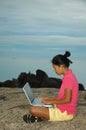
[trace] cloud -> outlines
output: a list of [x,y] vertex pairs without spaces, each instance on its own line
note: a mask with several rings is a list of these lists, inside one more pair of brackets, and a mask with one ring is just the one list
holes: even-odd
[[[86,2],[78,0],[71,0],[73,1],[65,0],[47,0],[49,1],[43,0],[30,0],[32,1],[24,0],[14,0],[16,1],[8,0],[4,0],[0,2],[0,44],[3,44],[0,49],[1,52],[6,52],[6,49],[9,53],[9,47],[12,51],[10,52],[14,55],[15,51],[19,55],[25,54],[26,56],[28,53],[28,49],[31,54],[35,53],[36,54],[37,52],[38,56],[42,51],[48,52],[46,51],[52,50],[52,55],[54,51],[58,49],[58,50],[62,51],[62,49],[70,48],[70,46],[75,46],[73,45],[80,46],[85,46],[86,42],[86,28],[85,30],[86,24],[86,10],[85,6]],[[36,48],[38,47],[39,49]]]
[[17,45],[15,44],[19,45],[19,43],[22,47],[23,43],[25,45],[35,45],[44,46],[42,45],[46,46],[59,45],[57,46],[61,45],[59,46],[68,45],[79,45],[83,46],[81,45],[86,45],[86,37],[79,37],[81,38],[77,37],[63,36],[56,35],[52,35],[44,36],[46,35],[42,36],[32,36],[34,35],[27,36],[29,35],[25,36],[20,35],[16,36],[0,36],[0,44],[13,45],[11,44]]
[[41,36],[39,37],[35,36],[29,37],[24,36],[26,37],[19,36],[15,37],[17,36],[12,36],[11,38],[11,35],[8,39],[8,37],[5,37],[1,38],[0,36],[0,43],[3,43],[1,44],[0,45],[0,57],[19,57],[26,58],[24,57],[32,58],[30,57],[35,58],[33,57],[38,58],[38,57],[41,58],[45,58],[45,59],[47,58],[52,59],[50,58],[58,53],[63,53],[68,50],[71,52],[75,60],[76,59],[85,59],[86,57],[86,38],[79,38],[71,37],[67,37],[57,36],[59,37],[53,36],[43,36],[45,37]]
[[40,1],[41,0],[30,0],[32,1],[24,0],[14,0],[16,1],[8,0],[4,0],[0,2],[0,21],[4,21],[5,22],[0,22],[0,25],[2,25],[1,29],[0,34],[5,35],[55,35],[74,36],[84,37],[86,36],[86,32],[85,28],[86,24],[86,13],[85,2],[81,0],[82,1],[72,0],[74,1],[64,0],[47,0],[49,1],[44,0]]

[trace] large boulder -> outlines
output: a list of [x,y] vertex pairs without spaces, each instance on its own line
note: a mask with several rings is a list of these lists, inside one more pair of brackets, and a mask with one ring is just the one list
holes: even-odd
[[27,82],[32,86],[30,87],[36,88],[40,87],[40,82],[37,78],[35,74],[31,73],[29,73],[27,77]]
[[18,79],[18,87],[23,87],[26,82],[27,82],[27,78],[28,74],[26,72],[22,72],[21,74],[20,72],[20,76],[19,74],[17,81]]
[[83,85],[84,84],[79,83],[79,90],[81,91],[85,91],[85,89]]
[[37,71],[36,69],[36,75],[37,81],[38,79],[41,83],[45,78],[48,78],[48,75],[46,74],[47,73],[42,70],[38,69]]

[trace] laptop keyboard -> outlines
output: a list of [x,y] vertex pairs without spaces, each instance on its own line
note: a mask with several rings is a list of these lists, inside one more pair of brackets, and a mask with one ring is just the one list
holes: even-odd
[[32,102],[35,104],[40,104],[41,103],[42,105],[42,98],[37,98]]
[[46,104],[46,105],[42,103],[42,98],[35,98],[33,102],[32,101],[33,106],[41,106],[48,107],[52,107],[52,105],[50,105]]

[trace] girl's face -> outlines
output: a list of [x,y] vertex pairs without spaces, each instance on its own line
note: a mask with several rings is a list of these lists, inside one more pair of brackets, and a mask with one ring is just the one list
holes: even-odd
[[53,64],[53,66],[55,73],[59,75],[63,75],[63,71],[64,67],[63,65],[58,66],[58,65]]

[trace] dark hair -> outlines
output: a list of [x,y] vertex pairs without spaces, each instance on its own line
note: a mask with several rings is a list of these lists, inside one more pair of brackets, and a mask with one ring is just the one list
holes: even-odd
[[69,59],[67,58],[72,54],[68,51],[66,51],[64,55],[60,54],[55,56],[52,60],[52,63],[59,66],[62,65],[67,66],[65,67],[69,67],[70,63],[72,64],[72,61]]

